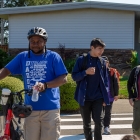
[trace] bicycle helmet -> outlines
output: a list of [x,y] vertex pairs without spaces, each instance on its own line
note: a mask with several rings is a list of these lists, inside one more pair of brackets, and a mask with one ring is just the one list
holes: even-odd
[[20,118],[25,118],[29,116],[31,114],[32,110],[32,106],[31,105],[27,105],[21,104],[23,105],[17,104],[13,104],[12,109],[14,116]]
[[29,39],[33,36],[39,36],[43,37],[47,42],[48,35],[45,29],[40,27],[35,27],[29,30],[27,38]]

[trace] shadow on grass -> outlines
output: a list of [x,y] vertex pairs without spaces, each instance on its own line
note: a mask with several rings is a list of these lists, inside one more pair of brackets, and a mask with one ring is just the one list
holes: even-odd
[[125,77],[120,77],[120,82],[123,81],[127,81],[129,77],[127,76],[123,76]]

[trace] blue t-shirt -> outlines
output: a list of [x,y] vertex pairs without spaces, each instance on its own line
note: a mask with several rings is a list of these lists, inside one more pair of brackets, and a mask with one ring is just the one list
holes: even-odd
[[[60,76],[67,73],[66,67],[65,67],[63,62],[59,54],[55,52],[48,50],[47,49],[46,55],[42,54],[43,55],[35,55],[31,50],[30,53],[30,58],[28,58],[28,51],[23,52],[19,54],[10,62],[5,66],[12,74],[21,74],[23,78],[24,82],[24,88],[27,89],[33,89],[31,88],[35,85],[36,81],[44,83],[47,82],[51,81]],[[44,91],[39,93],[39,99],[36,103],[31,100],[31,96],[25,95],[25,104],[27,105],[31,105],[33,108],[33,110],[51,110],[60,108],[60,94],[59,87],[55,87],[57,88],[49,88]]]

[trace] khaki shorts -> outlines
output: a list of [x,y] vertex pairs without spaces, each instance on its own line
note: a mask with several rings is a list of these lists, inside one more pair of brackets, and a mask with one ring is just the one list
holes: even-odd
[[59,109],[57,110],[41,111],[33,111],[30,116],[25,119],[24,126],[24,134],[25,140],[58,140],[58,139],[60,135],[60,111]]
[[138,101],[134,101],[133,112],[133,121],[132,125],[133,133],[140,137],[140,100],[136,100]]

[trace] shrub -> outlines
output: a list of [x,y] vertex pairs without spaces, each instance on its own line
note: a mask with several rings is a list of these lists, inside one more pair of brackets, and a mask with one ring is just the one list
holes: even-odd
[[60,100],[61,98],[60,102],[61,106],[61,111],[75,111],[79,110],[79,104],[75,101],[74,96],[75,89],[76,87],[76,83],[72,80],[71,75],[72,74],[68,74],[68,79],[67,83],[61,86],[60,89],[60,98],[61,96]]
[[[0,87],[3,88],[7,88],[11,90],[13,92],[19,91],[23,89],[24,88],[23,83],[20,79],[13,77],[9,76],[7,77],[2,80],[0,80]],[[0,97],[1,95],[1,90],[0,92]]]
[[0,50],[0,68],[2,68],[4,64],[4,62],[6,58],[7,57],[8,57],[7,53],[5,52],[1,49]]
[[130,64],[132,69],[139,64],[138,59],[138,53],[135,51],[130,52],[132,53],[131,59],[130,60]]
[[64,63],[69,73],[72,73],[72,70],[75,64],[75,61],[77,60],[73,59],[68,59],[64,60]]
[[23,89],[24,88],[23,83],[20,79],[10,76],[7,77],[2,80],[0,80],[0,87],[3,88],[8,88],[13,92],[19,91]]
[[15,57],[13,56],[8,56],[8,54],[1,49],[0,50],[0,70],[2,68],[10,61]]

